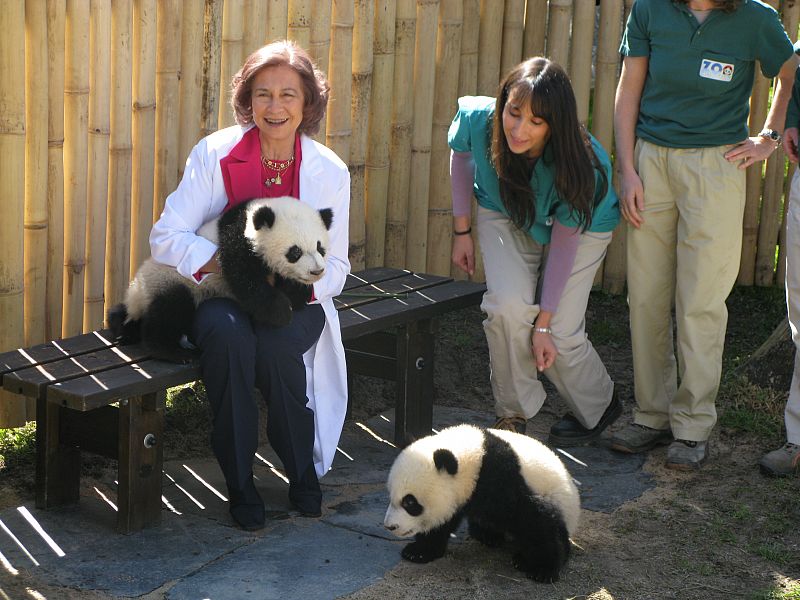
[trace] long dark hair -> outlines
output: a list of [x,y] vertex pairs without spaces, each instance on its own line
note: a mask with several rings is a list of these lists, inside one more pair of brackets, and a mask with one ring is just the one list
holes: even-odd
[[[713,0],[714,8],[719,9],[727,13],[731,13],[735,11],[742,4],[741,0]],[[688,5],[690,0],[679,0],[682,4]]]
[[[528,230],[535,221],[535,194],[530,185],[530,169],[527,157],[511,152],[503,130],[502,115],[509,98],[513,94],[516,102],[529,104],[531,113],[548,124],[550,131],[548,143],[552,151],[556,190],[559,196],[578,216],[578,220],[584,230],[590,226],[595,196],[595,168],[600,172],[603,188],[600,197],[604,196],[608,188],[607,178],[592,148],[588,134],[578,119],[576,100],[568,77],[560,66],[544,57],[533,57],[516,66],[501,83],[496,101],[491,137],[491,158],[499,179],[501,199],[511,219],[519,229]],[[539,160],[546,160],[544,154]]]

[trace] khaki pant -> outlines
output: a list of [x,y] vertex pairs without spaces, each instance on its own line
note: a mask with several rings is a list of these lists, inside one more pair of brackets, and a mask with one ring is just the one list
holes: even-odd
[[[628,226],[627,267],[636,405],[634,422],[661,430],[670,426],[675,438],[696,441],[706,441],[716,421],[715,400],[719,385],[727,317],[725,301],[735,283],[740,261],[745,193],[745,172],[722,157],[731,146],[694,149],[664,148],[639,139],[635,152],[636,167],[644,186],[644,224],[638,229]],[[677,333],[677,369],[673,340],[672,307],[674,303]]]
[[[491,382],[497,415],[532,417],[540,410],[546,395],[538,376],[530,345],[532,324],[539,312],[536,290],[543,264],[544,247],[516,228],[510,220],[500,213],[479,207],[477,219],[478,234],[486,272],[487,288],[481,307],[487,316],[483,324],[487,339],[491,364]],[[609,403],[613,392],[613,384],[600,358],[585,335],[585,312],[594,277],[611,239],[611,233],[587,233],[582,234],[574,266],[551,322],[554,343],[559,353],[554,364],[543,372],[554,385],[572,413],[587,427],[594,427]]]
[[785,410],[785,419],[787,434],[787,441],[796,444],[800,444],[800,169],[794,175],[792,181],[786,220],[787,233],[786,238],[787,251],[786,256],[786,288],[788,315],[793,340],[796,348],[793,378],[791,383],[788,401]]

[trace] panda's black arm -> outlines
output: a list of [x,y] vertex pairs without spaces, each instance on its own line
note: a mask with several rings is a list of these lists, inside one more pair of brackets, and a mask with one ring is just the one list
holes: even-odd
[[248,240],[242,235],[246,214],[237,207],[232,209],[221,218],[219,231],[221,272],[233,295],[245,311],[256,321],[263,324],[276,327],[285,326],[291,321],[292,311],[290,301],[286,294],[272,286],[269,281],[269,277],[272,272],[262,258],[254,253]]
[[299,309],[306,305],[312,298],[313,286],[284,278],[276,273],[275,278],[275,288],[287,294],[289,298],[292,306],[295,310]]
[[417,563],[426,563],[442,557],[446,551],[450,536],[456,529],[462,520],[463,512],[459,512],[444,524],[428,532],[415,535],[415,541],[405,546],[402,551],[401,554],[404,559]]

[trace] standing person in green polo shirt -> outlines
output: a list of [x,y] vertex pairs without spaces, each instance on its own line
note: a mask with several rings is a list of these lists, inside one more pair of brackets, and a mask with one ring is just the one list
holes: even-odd
[[[641,452],[670,442],[665,466],[680,470],[696,470],[708,456],[708,438],[716,421],[715,400],[719,385],[727,313],[725,302],[738,274],[745,200],[745,168],[769,157],[779,143],[794,70],[792,47],[775,10],[758,0],[637,0],[632,8],[622,40],[623,68],[617,91],[615,111],[616,162],[619,173],[621,210],[628,223],[627,268],[636,406],[633,424],[614,434],[611,448],[624,452]],[[760,135],[748,138],[747,119],[756,63],[766,77],[779,76],[769,114]],[[677,330],[677,367],[674,351],[671,310],[674,304]]]
[[[474,270],[475,256],[470,221],[472,193],[478,198],[477,231],[485,266],[487,290],[482,303],[491,364],[491,380],[497,418],[495,427],[524,433],[527,421],[539,411],[546,397],[537,372],[543,372],[555,386],[570,411],[551,428],[549,442],[558,446],[574,446],[591,442],[621,414],[621,407],[602,361],[587,338],[584,327],[585,311],[594,277],[620,218],[616,194],[611,186],[611,167],[607,153],[579,122],[574,94],[564,69],[544,58],[534,57],[515,67],[500,85],[498,98],[462,97],[449,133],[454,224],[453,263],[470,275]],[[547,246],[550,250],[545,267],[544,254]]]

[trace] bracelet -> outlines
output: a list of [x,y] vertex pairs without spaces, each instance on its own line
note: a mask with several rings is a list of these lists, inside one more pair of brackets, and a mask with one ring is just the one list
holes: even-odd
[[533,331],[537,333],[541,333],[548,334],[548,335],[552,334],[552,331],[550,327],[535,327],[534,326]]
[[465,235],[470,234],[472,230],[471,226],[466,229],[467,230],[461,231],[453,230],[453,234],[458,236],[461,235]]

